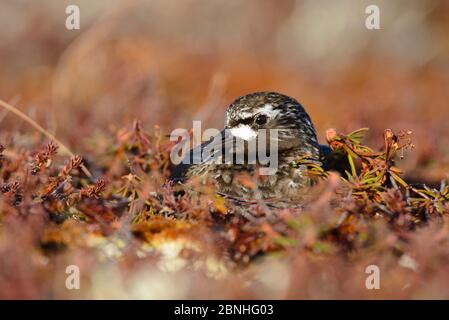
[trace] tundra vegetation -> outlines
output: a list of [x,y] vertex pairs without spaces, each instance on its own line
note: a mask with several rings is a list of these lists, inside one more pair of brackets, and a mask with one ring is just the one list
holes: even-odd
[[[293,299],[335,298],[382,299],[449,298],[449,187],[447,183],[449,169],[448,42],[448,1],[408,1],[398,5],[386,1],[380,8],[381,30],[365,28],[366,5],[356,1],[328,2],[326,10],[317,1],[211,1],[178,1],[175,5],[157,1],[80,1],[81,29],[67,30],[64,1],[29,1],[26,11],[20,1],[0,1],[0,19],[6,26],[0,29],[0,274],[0,298],[161,298],[165,299],[260,298]],[[174,128],[190,128],[193,120],[200,120],[204,128],[223,128],[224,109],[235,98],[254,91],[278,91],[295,98],[306,108],[317,130],[319,140],[349,164],[341,176],[303,158],[290,165],[305,167],[316,183],[301,200],[282,207],[267,201],[243,201],[215,193],[212,181],[189,180],[184,186],[166,183],[171,170],[170,151],[176,143],[168,138]],[[240,183],[251,189],[255,185],[252,177],[239,176]],[[373,271],[379,273],[378,287]]]

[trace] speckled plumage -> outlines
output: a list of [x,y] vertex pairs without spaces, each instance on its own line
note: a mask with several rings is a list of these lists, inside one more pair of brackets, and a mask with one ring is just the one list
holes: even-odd
[[[277,129],[278,135],[278,165],[276,173],[257,180],[256,188],[246,188],[235,177],[242,173],[254,175],[261,166],[259,163],[253,164],[246,163],[242,164],[213,163],[209,160],[196,164],[179,164],[173,172],[172,179],[179,181],[193,177],[209,176],[216,180],[218,189],[222,193],[245,199],[280,198],[293,198],[300,197],[304,192],[304,188],[310,186],[311,181],[304,167],[295,168],[291,166],[292,162],[306,157],[313,161],[319,162],[320,156],[320,148],[311,119],[299,102],[292,98],[285,95],[273,92],[257,92],[238,98],[228,107],[225,117],[225,129],[241,128],[241,125],[254,130],[263,129]],[[204,143],[199,147],[192,149],[188,157],[192,159],[193,154],[204,149],[209,143]],[[225,142],[225,134],[222,132],[221,144]],[[262,118],[257,116],[262,114]]]

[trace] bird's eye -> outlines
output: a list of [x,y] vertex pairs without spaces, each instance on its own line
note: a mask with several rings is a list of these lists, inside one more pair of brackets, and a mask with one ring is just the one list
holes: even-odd
[[258,115],[257,115],[255,119],[255,123],[258,125],[263,125],[267,123],[267,116],[262,114]]

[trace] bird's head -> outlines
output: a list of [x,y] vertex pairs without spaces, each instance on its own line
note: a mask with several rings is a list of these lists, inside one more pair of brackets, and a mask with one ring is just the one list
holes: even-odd
[[299,102],[288,96],[273,92],[258,92],[243,96],[235,100],[228,108],[226,112],[225,128],[229,130],[232,135],[247,141],[251,141],[259,138],[260,129],[265,129],[269,137],[267,141],[272,138],[271,130],[276,130],[278,150],[281,152],[285,150],[294,149],[300,149],[305,153],[309,152],[313,156],[317,155],[318,144],[315,130],[309,116]]

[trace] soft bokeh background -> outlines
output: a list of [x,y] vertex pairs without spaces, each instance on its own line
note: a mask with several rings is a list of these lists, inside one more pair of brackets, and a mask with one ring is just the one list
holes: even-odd
[[[76,149],[76,142],[80,134],[90,134],[94,131],[122,126],[139,117],[147,127],[159,123],[167,133],[177,127],[191,127],[191,120],[203,120],[205,126],[222,127],[224,109],[236,97],[253,91],[272,90],[288,94],[298,99],[310,113],[322,140],[327,129],[333,126],[344,133],[364,126],[371,128],[370,139],[380,142],[380,132],[386,128],[413,130],[417,152],[408,159],[407,166],[422,178],[436,179],[445,174],[433,167],[427,169],[425,175],[415,167],[421,163],[430,166],[438,158],[438,168],[448,168],[448,150],[447,145],[449,109],[447,95],[449,87],[449,2],[420,0],[368,1],[345,0],[341,1],[193,1],[126,1],[100,0],[96,1],[2,0],[0,7],[0,62],[0,98],[15,103]],[[81,30],[70,31],[65,28],[65,6],[76,3],[81,9]],[[381,30],[365,29],[365,7],[370,4],[379,5],[381,15]],[[1,128],[28,130],[15,117],[0,111]]]
[[[401,164],[410,179],[432,183],[447,177],[449,167],[448,128],[449,110],[449,1],[403,0],[280,1],[192,0],[167,1],[69,0],[0,0],[0,98],[23,110],[76,152],[88,158],[95,145],[88,142],[96,135],[114,135],[120,127],[129,127],[134,119],[140,119],[145,127],[150,129],[157,124],[168,134],[177,127],[190,127],[193,120],[204,120],[204,127],[222,127],[224,109],[236,97],[254,91],[278,91],[295,97],[305,106],[312,118],[322,141],[328,128],[333,127],[344,133],[363,127],[371,128],[366,144],[381,146],[383,129],[412,130],[416,147]],[[196,278],[180,276],[176,278],[155,272],[130,275],[130,290],[124,297],[204,297],[211,293],[192,285]],[[117,265],[111,264],[108,274],[102,268],[92,281],[99,281],[103,285],[93,285],[90,298],[115,297],[111,288],[120,288],[116,274]],[[336,286],[322,291],[323,284],[317,277],[308,290],[299,296],[315,298],[340,297],[337,293],[353,294],[332,270],[327,271]],[[0,109],[0,136],[5,142],[15,138],[11,133],[28,133],[34,130],[14,115]],[[81,9],[81,30],[70,31],[65,28],[65,6],[76,3]],[[381,30],[366,30],[365,25],[365,7],[370,4],[379,5],[381,15]],[[299,297],[286,283],[274,280],[262,287],[282,291],[277,297]],[[166,291],[139,291],[139,280],[150,276],[153,285],[159,284]],[[286,267],[273,262],[271,279],[281,279]],[[292,266],[314,269],[299,257]],[[246,288],[251,292],[262,292],[256,287]],[[89,269],[89,261],[78,261]],[[37,297],[38,293],[29,292],[29,297]],[[33,274],[34,280],[39,279],[39,274]],[[228,284],[230,293],[234,284]],[[27,145],[27,141],[15,141]],[[55,284],[63,283],[55,278]]]

